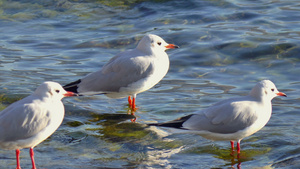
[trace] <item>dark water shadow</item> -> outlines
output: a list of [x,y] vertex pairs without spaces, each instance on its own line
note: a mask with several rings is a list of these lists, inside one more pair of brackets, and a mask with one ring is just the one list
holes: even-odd
[[243,165],[243,163],[248,161],[252,161],[256,158],[254,157],[260,156],[265,154],[270,150],[266,149],[265,150],[261,149],[248,149],[244,150],[242,149],[240,154],[239,155],[236,151],[232,152],[231,148],[224,149],[217,146],[215,146],[207,145],[207,146],[191,148],[184,151],[184,153],[199,154],[211,154],[214,158],[221,159],[225,161],[225,165],[219,167],[223,168],[226,167],[241,169]]

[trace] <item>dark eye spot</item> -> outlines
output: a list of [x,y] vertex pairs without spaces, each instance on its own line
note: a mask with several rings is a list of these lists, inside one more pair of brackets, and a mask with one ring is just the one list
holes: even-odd
[[157,43],[160,47],[161,43],[161,42],[157,42]]
[[59,93],[61,91],[59,90],[55,90],[56,93]]
[[274,92],[276,90],[272,88],[271,91]]

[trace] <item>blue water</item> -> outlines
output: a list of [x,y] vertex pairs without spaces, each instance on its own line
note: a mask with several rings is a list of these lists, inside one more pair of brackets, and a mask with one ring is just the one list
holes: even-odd
[[[236,168],[239,161],[230,155],[230,142],[214,142],[193,134],[171,134],[168,130],[164,130],[169,136],[163,137],[148,129],[145,123],[168,121],[202,109],[220,100],[247,94],[255,83],[263,79],[271,79],[279,90],[287,94],[288,98],[274,98],[273,103],[273,114],[268,124],[260,131],[242,141],[242,151],[240,159],[241,168],[299,168],[300,149],[299,142],[300,124],[299,120],[300,66],[300,44],[300,6],[298,1],[280,0],[256,0],[240,1],[234,0],[140,1],[73,1],[69,0],[47,1],[12,1],[2,0],[0,4],[0,82],[1,109],[18,99],[30,94],[41,83],[49,80],[58,82],[63,85],[80,78],[100,68],[112,57],[121,51],[135,47],[142,36],[148,33],[157,34],[167,41],[180,46],[181,48],[167,51],[170,57],[170,70],[164,79],[152,89],[137,95],[137,105],[140,109],[136,112],[137,120],[135,124],[130,121],[134,116],[128,115],[126,99],[110,99],[104,96],[95,96],[72,98],[65,98],[66,115],[63,123],[53,135],[34,149],[38,168],[149,168]],[[14,151],[0,150],[0,168],[15,168],[15,158]],[[31,167],[28,151],[24,149],[21,154],[21,166],[26,169]]]

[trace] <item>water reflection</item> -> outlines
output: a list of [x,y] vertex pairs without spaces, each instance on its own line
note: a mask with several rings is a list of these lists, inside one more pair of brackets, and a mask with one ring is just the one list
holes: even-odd
[[[202,161],[202,165],[205,166],[205,162],[200,159],[206,159],[207,157],[220,159],[224,161],[223,164],[211,164],[214,166],[218,166],[223,165],[223,167],[242,168],[243,164],[250,161],[254,161],[258,158],[265,156],[273,149],[271,147],[265,146],[258,142],[259,143],[253,142],[263,138],[251,138],[245,139],[243,147],[239,155],[235,149],[233,152],[229,145],[229,141],[215,141],[217,142],[207,140],[198,135],[194,134],[182,134],[181,130],[169,129],[163,129],[156,127],[152,126],[148,128],[148,129],[154,132],[158,137],[158,138],[164,142],[182,141],[178,144],[182,146],[180,146],[180,152],[178,148],[173,149],[175,153],[173,155],[176,160],[176,154],[180,154],[185,156],[188,160],[192,155],[198,156],[198,159]],[[192,167],[196,162],[189,160],[190,167]],[[223,147],[229,147],[224,149]],[[171,150],[168,151],[171,152]]]
[[171,161],[167,160],[173,155],[182,151],[184,148],[185,147],[181,146],[180,147],[172,149],[166,149],[158,150],[154,148],[150,147],[148,147],[147,155],[147,159],[149,159],[142,164],[145,165],[149,167],[151,166],[153,167],[157,166],[162,167],[167,169],[176,168],[176,166],[174,167]]

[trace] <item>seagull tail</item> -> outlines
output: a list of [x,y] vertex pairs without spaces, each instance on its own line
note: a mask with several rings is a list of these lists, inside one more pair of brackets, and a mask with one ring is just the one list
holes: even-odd
[[185,116],[175,120],[163,123],[155,123],[149,124],[147,125],[152,126],[167,127],[172,128],[185,129],[181,127],[183,127],[183,123],[187,121],[192,115],[193,117],[193,114],[190,115],[186,116]]
[[76,81],[75,81],[64,86],[63,87],[66,91],[75,92],[73,93],[78,93],[77,88],[78,90],[78,84],[82,81],[80,79]]

